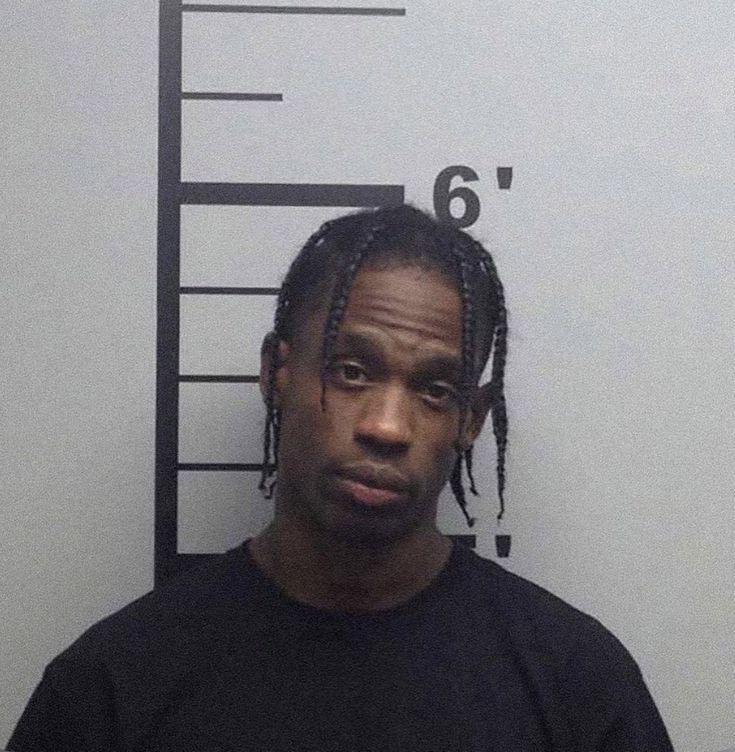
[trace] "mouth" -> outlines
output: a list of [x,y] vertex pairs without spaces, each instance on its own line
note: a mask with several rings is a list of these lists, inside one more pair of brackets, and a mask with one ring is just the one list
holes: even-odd
[[389,507],[397,504],[406,499],[409,493],[410,485],[404,477],[391,468],[369,465],[353,465],[341,469],[336,472],[336,481],[340,491],[354,502],[361,506],[374,508]]

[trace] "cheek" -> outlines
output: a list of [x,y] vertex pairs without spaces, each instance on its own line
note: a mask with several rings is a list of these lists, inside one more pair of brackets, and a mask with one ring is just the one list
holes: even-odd
[[424,427],[423,432],[425,439],[423,460],[428,466],[430,473],[443,481],[448,477],[456,462],[457,454],[458,423],[456,419],[449,418],[445,421]]
[[446,481],[452,471],[458,455],[453,441],[448,444],[444,443],[439,447],[437,447],[434,462],[437,469],[437,474],[441,475],[442,481]]
[[293,456],[305,470],[322,463],[322,459],[337,447],[345,445],[350,418],[347,406],[340,404],[327,392],[326,399],[326,410],[321,409],[321,388],[320,384],[310,388],[304,388],[301,393],[285,403],[282,415],[281,436],[282,458]]

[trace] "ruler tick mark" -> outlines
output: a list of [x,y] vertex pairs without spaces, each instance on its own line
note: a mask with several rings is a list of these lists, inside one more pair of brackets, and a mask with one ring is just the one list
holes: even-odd
[[181,374],[179,377],[179,383],[236,383],[255,384],[259,383],[259,375],[245,375],[189,374]]
[[283,102],[283,94],[279,93],[249,93],[227,92],[182,92],[181,99],[196,100],[238,101],[266,101]]
[[182,294],[193,295],[278,295],[280,288],[262,287],[225,287],[203,286],[181,286],[179,292]]
[[268,14],[336,15],[369,16],[387,16],[400,17],[406,15],[406,8],[392,8],[378,7],[370,8],[310,6],[277,6],[255,5],[237,5],[231,4],[221,5],[183,4],[181,8],[183,12],[204,12]]

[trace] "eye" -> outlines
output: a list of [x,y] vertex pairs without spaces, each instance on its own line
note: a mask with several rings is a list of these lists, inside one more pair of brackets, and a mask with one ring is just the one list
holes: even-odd
[[364,368],[358,363],[351,361],[336,361],[330,369],[335,379],[342,383],[352,385],[365,383],[367,380],[367,374]]
[[423,385],[422,390],[425,398],[430,402],[437,405],[446,405],[458,401],[458,393],[455,387],[445,382],[430,382]]

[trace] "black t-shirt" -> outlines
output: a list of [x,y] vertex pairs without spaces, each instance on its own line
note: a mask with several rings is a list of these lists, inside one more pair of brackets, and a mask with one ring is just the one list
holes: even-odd
[[532,752],[551,750],[566,752],[671,752],[669,739],[635,662],[618,640],[594,620],[554,596],[456,543],[446,566],[429,586],[401,606],[378,612],[348,613],[320,609],[292,600],[258,569],[245,544],[152,592],[95,625],[49,665],[7,746],[16,752],[117,751],[198,752]]

